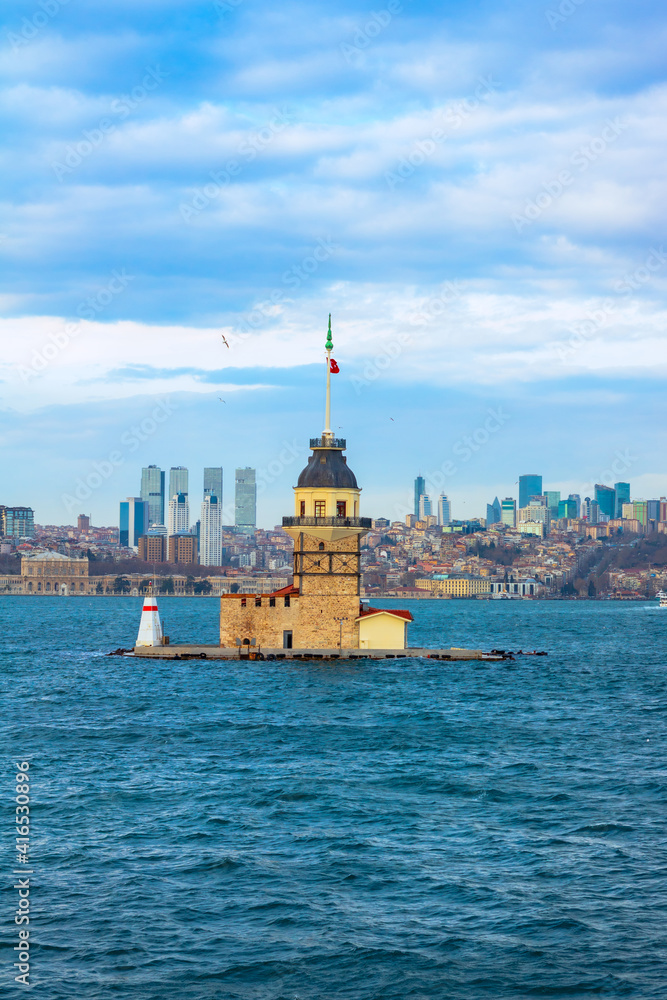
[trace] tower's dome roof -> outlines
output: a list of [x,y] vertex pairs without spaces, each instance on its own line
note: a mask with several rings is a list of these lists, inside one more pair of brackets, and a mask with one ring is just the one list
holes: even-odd
[[307,488],[358,488],[356,477],[347,464],[341,449],[327,448],[315,449],[306,466],[300,474],[297,486]]

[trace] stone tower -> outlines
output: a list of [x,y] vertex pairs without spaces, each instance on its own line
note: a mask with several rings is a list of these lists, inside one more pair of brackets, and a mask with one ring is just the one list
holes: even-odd
[[321,437],[310,440],[311,456],[294,489],[295,515],[283,518],[283,528],[294,538],[294,586],[298,588],[301,624],[300,635],[303,645],[334,647],[342,641],[343,647],[358,647],[358,622],[360,599],[360,538],[372,527],[371,519],[359,517],[360,489],[343,453],[346,446],[345,440],[334,437],[330,426],[331,374],[338,369],[331,362],[333,346],[330,315],[326,346],[327,378],[325,428]]

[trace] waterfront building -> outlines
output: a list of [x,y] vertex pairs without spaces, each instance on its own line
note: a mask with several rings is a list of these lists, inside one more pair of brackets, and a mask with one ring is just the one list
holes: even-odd
[[181,532],[185,532],[189,531],[190,522],[189,503],[187,493],[180,493],[173,496],[169,501],[168,522],[168,535],[171,536]]
[[631,499],[630,484],[625,482],[618,482],[614,484],[614,488],[616,496],[616,502],[615,517],[617,518],[622,517],[622,508],[624,503],[629,503]]
[[58,552],[47,552],[21,558],[21,572],[24,593],[32,595],[57,594],[61,595],[76,594],[83,595],[90,592],[89,575],[89,560],[68,557]]
[[141,499],[148,504],[148,515],[149,525],[158,524],[163,524],[165,520],[165,472],[155,465],[151,465],[142,469],[141,486]]
[[542,495],[543,491],[542,486],[542,475],[524,475],[519,477],[519,509],[527,506],[532,496]]
[[252,534],[256,529],[256,500],[257,496],[256,479],[256,470],[249,467],[236,469],[235,476],[235,524],[243,533]]
[[508,581],[499,582],[495,581],[490,584],[490,589],[492,594],[507,594],[511,596],[521,597],[536,596],[544,589],[534,578],[528,578],[517,581],[506,582]]
[[595,492],[595,499],[599,506],[599,513],[611,519],[616,516],[617,502],[615,489],[601,484],[595,484],[594,488]]
[[425,479],[421,476],[416,476],[414,483],[414,515],[418,518],[420,513],[419,509],[420,497],[426,492]]
[[120,545],[129,548],[137,549],[140,536],[146,534],[148,527],[148,504],[139,497],[128,497],[126,501],[120,503],[119,539]]
[[450,524],[451,520],[451,502],[444,493],[439,496],[438,502],[437,523],[442,526]]
[[170,535],[168,541],[168,559],[169,563],[174,563],[193,564],[197,562],[197,538],[189,532],[181,532]]
[[486,594],[491,592],[490,580],[481,577],[465,576],[463,577],[438,577],[416,580],[416,588],[429,591],[437,596],[464,597],[475,597],[479,594]]
[[170,499],[179,494],[189,495],[189,472],[187,467],[172,467],[170,470],[168,496]]
[[321,436],[310,440],[311,455],[294,488],[294,514],[283,518],[282,528],[294,539],[293,584],[272,593],[222,595],[221,600],[220,641],[222,647],[247,646],[330,649],[335,648],[405,648],[407,622],[413,617],[406,611],[363,608],[360,596],[361,565],[360,538],[372,529],[372,519],[360,517],[360,488],[344,454],[347,441],[335,437],[331,428],[330,384],[331,374],[329,361],[333,347],[330,320],[327,340],[325,428]]
[[504,498],[501,504],[501,522],[510,527],[516,527],[516,501],[512,498]]
[[20,506],[14,507],[4,506],[0,508],[0,534],[6,537],[21,538],[35,537],[35,529],[34,512],[32,508]]
[[205,496],[201,506],[200,531],[200,564],[208,566],[220,566],[222,562],[222,526],[221,503],[217,496],[209,494]]
[[419,520],[424,521],[432,515],[432,504],[430,496],[426,494],[422,494],[419,499]]
[[209,467],[204,468],[203,481],[203,496],[215,496],[221,508],[223,503],[223,471],[222,467]]
[[486,504],[486,526],[488,527],[492,524],[496,524],[502,522],[502,514],[500,502],[496,496],[492,504]]

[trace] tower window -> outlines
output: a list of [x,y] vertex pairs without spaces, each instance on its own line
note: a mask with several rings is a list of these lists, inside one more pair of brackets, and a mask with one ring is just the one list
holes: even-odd
[[302,500],[300,503],[300,516],[305,518],[306,514],[306,502]]
[[320,542],[318,547],[320,551],[323,551],[324,549],[324,543],[322,542]]
[[290,607],[290,596],[285,596],[284,599],[284,606],[286,607]]
[[275,607],[276,605],[276,601],[275,597],[270,597],[269,600],[269,607]]
[[261,607],[262,605],[262,601],[261,597],[256,597],[255,600],[255,606],[257,607]]
[[242,598],[241,599],[241,607],[244,608],[246,607],[247,601],[245,597],[244,597]]
[[340,518],[346,518],[346,501],[336,501],[336,516]]
[[326,501],[315,501],[314,507],[315,511],[315,517],[322,517],[326,516]]

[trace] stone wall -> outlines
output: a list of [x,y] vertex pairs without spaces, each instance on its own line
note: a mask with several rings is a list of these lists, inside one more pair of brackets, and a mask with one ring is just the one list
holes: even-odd
[[358,626],[355,620],[359,613],[359,597],[341,595],[325,596],[313,595],[291,596],[289,608],[285,606],[283,597],[276,597],[276,607],[271,607],[269,596],[263,595],[256,599],[254,595],[223,595],[221,599],[220,644],[226,647],[236,647],[236,639],[257,639],[257,645],[282,648],[283,644],[283,631],[291,630],[293,634],[293,648],[330,648],[339,646],[340,636],[340,624],[337,618],[344,618],[342,625],[342,646],[349,648],[358,648]]
[[302,594],[335,595],[359,595],[360,551],[358,534],[353,534],[338,540],[330,540],[323,543],[324,549],[319,548],[321,539],[302,532],[295,546],[294,559],[295,584],[299,586]]

